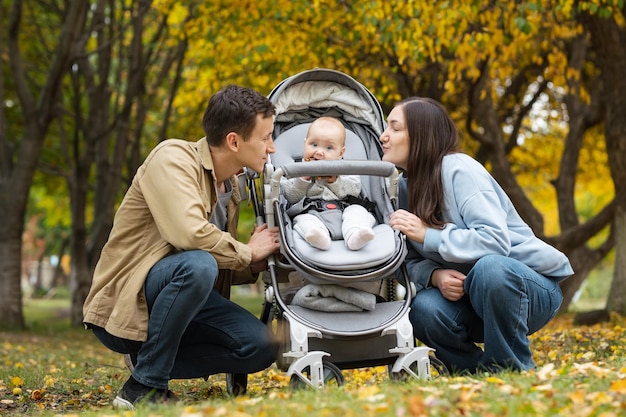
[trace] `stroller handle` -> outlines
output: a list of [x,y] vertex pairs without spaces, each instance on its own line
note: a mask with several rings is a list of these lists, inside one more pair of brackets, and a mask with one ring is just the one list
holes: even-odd
[[297,162],[287,163],[274,172],[272,179],[279,181],[281,176],[288,178],[307,176],[351,175],[367,175],[385,177],[389,177],[393,175],[396,170],[395,165],[389,162],[383,161],[357,160],[321,160],[314,163]]
[[289,178],[311,176],[352,175],[365,175],[370,176],[385,177],[389,179],[388,195],[393,201],[397,200],[398,192],[399,173],[394,164],[386,161],[358,160],[321,160],[314,163],[304,162],[292,162],[284,165],[274,171],[272,166],[266,165],[266,173],[271,180],[268,192],[272,200],[278,199],[280,192],[280,181],[283,176]]

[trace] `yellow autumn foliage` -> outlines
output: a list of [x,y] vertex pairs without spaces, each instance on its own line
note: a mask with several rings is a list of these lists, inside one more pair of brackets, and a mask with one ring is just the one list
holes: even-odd
[[[501,106],[524,105],[512,102],[505,92],[514,79],[530,68],[542,68],[538,76],[548,81],[550,90],[562,94],[568,91],[571,81],[580,80],[583,74],[569,65],[565,44],[582,33],[582,28],[573,17],[578,8],[605,14],[623,24],[624,18],[616,2],[609,0],[586,0],[576,3],[572,0],[541,0],[514,2],[499,0],[488,3],[469,0],[447,0],[432,2],[412,0],[373,0],[365,2],[339,2],[335,0],[273,0],[265,2],[246,0],[219,0],[210,2],[158,0],[152,6],[164,14],[172,31],[172,42],[184,36],[189,44],[182,76],[184,80],[174,101],[176,124],[173,129],[177,136],[194,139],[202,135],[199,119],[209,96],[226,84],[233,83],[249,86],[267,94],[282,80],[301,71],[317,67],[333,68],[347,73],[368,87],[386,109],[407,94],[424,94],[427,86],[440,92],[439,99],[447,105],[458,124],[464,129],[469,112],[466,102],[468,90],[486,70],[488,76],[480,97]],[[554,193],[550,182],[558,176],[558,166],[567,131],[564,112],[551,97],[541,103],[548,116],[535,115],[550,131],[534,131],[535,120],[525,120],[523,137],[510,157],[521,184],[546,215],[547,234],[558,233]],[[594,169],[582,168],[579,177],[581,195],[591,192],[595,195],[610,196],[613,191],[603,149],[597,147],[597,134],[593,143],[587,143],[580,160]],[[585,84],[581,83],[577,93],[583,103],[589,102],[590,95]],[[595,69],[587,64],[584,70],[587,75],[594,75]],[[476,145],[466,143],[468,151]]]

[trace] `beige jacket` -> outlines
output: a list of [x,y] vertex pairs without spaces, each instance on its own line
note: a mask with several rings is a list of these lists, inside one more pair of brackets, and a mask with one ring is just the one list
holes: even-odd
[[[223,232],[208,221],[217,201],[213,163],[207,142],[204,138],[196,142],[174,139],[166,140],[155,147],[138,170],[115,216],[113,227],[96,266],[91,288],[83,307],[84,321],[87,327],[91,324],[105,328],[112,335],[132,340],[143,341],[147,336],[148,312],[143,288],[144,282],[151,267],[162,258],[180,251],[198,249],[210,252],[216,259],[221,270],[216,287],[224,295],[228,297],[231,283],[253,282],[257,278],[250,273],[251,251],[248,246],[236,240],[239,206],[241,197],[236,178],[231,179],[233,190],[227,211],[227,226],[229,233]],[[241,271],[236,277],[233,271]]]

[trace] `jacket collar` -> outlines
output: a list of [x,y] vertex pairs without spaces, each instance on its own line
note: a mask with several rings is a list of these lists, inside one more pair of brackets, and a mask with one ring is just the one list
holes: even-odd
[[214,170],[214,167],[212,157],[208,143],[205,136],[197,141],[197,147],[199,154],[201,163],[203,168],[211,173],[214,181],[217,182]]
[[[210,173],[214,184],[217,184],[217,179],[214,170],[214,166],[210,149],[205,136],[196,142],[197,149],[200,157],[200,161],[202,166],[206,171]],[[236,175],[231,178],[231,185],[233,188],[233,197],[238,203],[241,198],[240,191],[237,186]]]

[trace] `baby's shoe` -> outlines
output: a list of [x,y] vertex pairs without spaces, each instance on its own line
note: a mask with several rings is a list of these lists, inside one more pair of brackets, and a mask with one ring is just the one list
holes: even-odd
[[344,237],[345,242],[347,247],[352,250],[359,250],[375,237],[374,231],[370,228],[355,227],[349,230]]
[[304,237],[307,242],[314,247],[323,250],[328,250],[331,245],[331,239],[329,234],[327,230],[322,229],[313,227],[306,232]]

